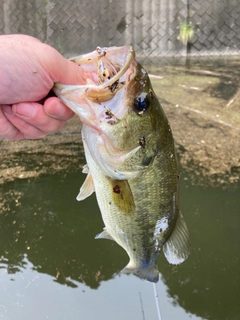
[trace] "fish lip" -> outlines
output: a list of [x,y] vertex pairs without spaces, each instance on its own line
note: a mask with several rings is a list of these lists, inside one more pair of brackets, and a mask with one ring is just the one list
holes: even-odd
[[[101,48],[101,49],[114,54],[114,52],[118,53],[121,51],[126,51],[125,55],[125,59],[124,63],[118,73],[110,79],[104,83],[100,84],[91,84],[87,83],[82,85],[76,85],[77,88],[78,87],[85,87],[89,89],[96,89],[98,90],[105,89],[112,86],[115,83],[124,75],[133,61],[135,57],[135,52],[132,46],[124,46],[120,47],[107,47]],[[93,60],[98,58],[99,56],[98,50],[98,46],[97,49],[94,51],[90,53],[70,58],[69,60],[80,65],[84,66],[84,61],[86,61],[89,59]],[[66,89],[66,85],[57,82],[57,83],[54,84],[54,88],[61,90],[62,90]],[[97,68],[96,66],[96,74],[98,73]],[[71,85],[72,89],[76,86]]]

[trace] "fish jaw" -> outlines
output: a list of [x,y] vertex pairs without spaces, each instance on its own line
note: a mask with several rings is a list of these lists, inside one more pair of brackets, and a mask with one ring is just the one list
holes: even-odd
[[[130,46],[125,46],[123,47],[98,48],[93,52],[69,59],[77,64],[78,64],[81,69],[82,76],[84,84],[80,85],[68,85],[57,83],[55,83],[53,90],[58,97],[73,111],[79,116],[82,122],[96,129],[100,130],[99,126],[99,122],[106,118],[108,108],[107,105],[110,101],[111,106],[115,106],[113,113],[118,119],[122,119],[126,115],[127,110],[122,102],[125,98],[126,94],[126,90],[123,90],[134,75],[136,63],[134,60],[135,54],[133,48]],[[109,75],[105,80],[102,76],[106,69]],[[106,61],[99,66],[99,61],[101,62]],[[106,67],[103,71],[103,69],[106,64]]]

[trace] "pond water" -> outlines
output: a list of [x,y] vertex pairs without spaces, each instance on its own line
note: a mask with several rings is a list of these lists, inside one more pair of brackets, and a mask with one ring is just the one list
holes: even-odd
[[[128,263],[128,257],[124,250],[111,240],[94,240],[94,236],[102,230],[103,224],[94,194],[81,203],[74,200],[85,177],[79,169],[79,173],[70,173],[42,176],[38,179],[18,180],[4,184],[1,188],[0,229],[0,319],[9,320],[77,319],[152,320],[158,319],[154,294],[153,285],[132,275],[118,275],[119,271]],[[239,269],[240,233],[240,185],[233,185],[229,188],[193,186],[189,181],[187,173],[183,171],[181,177],[181,208],[191,234],[192,250],[189,259],[180,266],[170,266],[162,254],[158,257],[160,279],[157,285],[162,320],[171,319],[185,320],[190,319],[233,320],[240,319]]]

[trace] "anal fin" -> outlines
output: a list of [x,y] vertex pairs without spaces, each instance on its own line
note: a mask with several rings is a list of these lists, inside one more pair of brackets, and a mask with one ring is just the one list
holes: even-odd
[[109,233],[108,233],[106,228],[104,228],[104,229],[101,233],[96,235],[95,238],[96,239],[107,239],[111,240],[115,241],[114,240]]

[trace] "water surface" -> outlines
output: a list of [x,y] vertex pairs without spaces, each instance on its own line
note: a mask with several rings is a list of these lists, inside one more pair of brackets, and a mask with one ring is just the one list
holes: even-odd
[[[35,180],[19,180],[3,185],[1,192],[0,237],[0,318],[6,320],[75,319],[158,320],[152,283],[140,280],[133,275],[118,275],[119,271],[128,263],[128,257],[124,250],[111,240],[94,240],[94,236],[102,230],[103,224],[94,194],[83,202],[78,202],[74,199],[85,176],[79,170],[79,174],[51,175],[43,176]],[[181,177],[181,208],[191,233],[192,251],[187,261],[179,266],[170,266],[162,254],[158,257],[160,280],[157,285],[162,316],[162,319],[192,319],[231,320],[240,319],[239,269],[240,236],[239,232],[240,220],[239,210],[240,206],[240,186],[234,185],[226,189],[210,187],[206,188],[191,185],[184,171]]]

